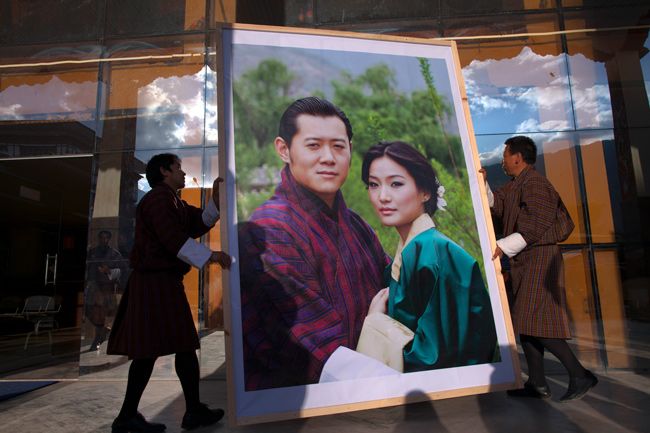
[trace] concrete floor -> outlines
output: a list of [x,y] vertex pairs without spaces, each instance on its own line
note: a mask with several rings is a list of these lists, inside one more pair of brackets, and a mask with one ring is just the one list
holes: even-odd
[[[509,398],[502,392],[387,408],[235,428],[227,426],[227,419],[214,426],[194,430],[198,432],[262,432],[279,433],[306,432],[371,433],[392,432],[489,433],[512,432],[583,432],[587,433],[650,432],[650,375],[623,371],[596,372],[601,382],[581,400],[564,404],[556,402],[566,389],[566,378],[554,360],[548,359],[549,383],[555,396],[549,401]],[[126,384],[124,379],[128,366],[126,362],[106,362],[107,357],[100,352],[83,353],[79,363],[92,373],[82,375],[79,380],[61,382],[0,403],[0,432],[23,433],[38,432],[67,433],[110,432],[110,425],[121,404]],[[140,410],[148,419],[166,424],[168,433],[181,432],[180,420],[184,412],[184,403],[181,388],[173,373],[173,364],[168,356],[158,361],[155,374],[141,401]],[[213,407],[226,407],[226,391],[222,349],[206,350],[208,344],[221,347],[222,337],[203,339],[201,395],[203,400]],[[206,353],[218,354],[205,359]]]

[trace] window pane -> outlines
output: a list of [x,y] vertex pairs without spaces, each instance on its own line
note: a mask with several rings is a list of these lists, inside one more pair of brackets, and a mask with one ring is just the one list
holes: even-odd
[[3,0],[0,4],[0,45],[19,43],[27,43],[86,40],[96,40],[98,36],[98,15],[103,9],[103,3],[95,0],[58,0],[55,4],[50,0]]
[[92,157],[51,157],[0,161],[0,194],[3,198],[0,222],[0,313],[0,377],[7,379],[74,379],[78,378],[79,344],[88,226],[88,203],[91,186]]
[[589,0],[585,2],[584,0],[563,0],[562,5],[566,8],[574,6],[586,6],[580,3],[587,3],[586,7],[581,8],[577,11],[566,11],[566,29],[575,29],[610,28],[614,27],[642,25],[646,23],[645,19],[650,10],[650,6],[647,1],[641,0],[618,0],[614,3],[609,0]]
[[316,16],[319,23],[338,23],[368,21],[386,19],[393,19],[419,17],[417,18],[436,17],[439,15],[439,7],[436,2],[423,2],[419,0],[392,0],[377,2],[369,2],[361,0],[327,0],[327,1],[316,1]]
[[479,41],[463,42],[458,45],[462,68],[475,134],[523,133],[570,130],[574,128],[566,58],[560,51],[559,39],[544,37],[534,41],[506,40],[494,42]]
[[126,0],[112,0],[108,2],[107,17],[107,36],[120,36],[130,34],[166,34],[179,33],[185,31],[195,31],[204,29],[205,21],[205,0],[140,0],[136,1]]
[[[103,134],[100,150],[183,148],[190,146],[201,146],[204,142],[204,124],[206,76],[212,75],[212,71],[204,66],[204,36],[151,39],[144,41],[115,41],[108,46],[111,62],[104,65],[104,75],[107,89],[100,114],[103,125]],[[216,112],[211,115],[216,119]]]
[[499,1],[489,0],[441,0],[442,16],[459,16],[465,14],[469,15],[482,13],[509,12],[529,10],[535,10],[551,8],[556,8],[556,0],[503,0]]
[[576,355],[587,368],[600,366],[602,362],[599,352],[596,308],[593,296],[593,289],[588,248],[574,250],[563,251],[566,301],[570,322],[570,327],[573,338],[570,342],[574,347]]
[[[130,152],[104,152],[96,156],[95,189],[91,199],[91,216],[90,220],[84,313],[85,319],[82,329],[80,371],[86,378],[101,377],[125,377],[128,369],[123,357],[106,356],[105,328],[110,328],[115,315],[115,308],[126,286],[130,269],[127,261],[134,243],[135,229],[135,212],[137,204],[150,188],[145,177],[146,163],[154,154],[168,152],[176,153],[182,160],[182,167],[186,174],[186,187],[181,190],[181,198],[193,206],[202,207],[202,199],[211,193],[210,189],[204,190],[204,150],[200,148],[190,149],[161,149]],[[202,313],[201,294],[203,290],[200,272],[194,267],[184,278],[185,291],[197,328],[202,329]],[[96,277],[98,264],[107,264],[111,271],[118,269],[109,289],[101,291]],[[175,375],[171,366],[174,360],[172,355],[156,365],[153,377],[170,377]],[[112,251],[107,259],[99,254],[97,247],[101,246],[104,233],[110,233],[108,245]],[[212,232],[206,236],[205,242],[212,247]],[[210,280],[221,277],[211,276]]]
[[648,29],[633,31],[578,33],[567,36],[572,88],[578,128],[645,127],[650,126],[650,110],[648,100],[648,87],[645,80],[650,73],[650,58],[646,54],[648,50]]
[[[0,67],[0,158],[91,153],[94,149],[96,122],[95,116],[98,87],[98,71],[96,59],[101,50],[95,46],[73,48],[61,47],[29,46],[21,52],[17,49],[6,47],[0,50],[3,63]],[[81,68],[72,62],[80,60],[90,62]]]

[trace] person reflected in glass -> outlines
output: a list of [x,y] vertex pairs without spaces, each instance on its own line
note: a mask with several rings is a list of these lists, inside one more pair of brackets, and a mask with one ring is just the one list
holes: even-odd
[[487,363],[495,359],[497,339],[490,299],[477,261],[462,248],[436,228],[432,216],[446,204],[442,197],[444,189],[439,182],[435,171],[427,159],[408,143],[394,141],[373,145],[365,155],[362,166],[362,180],[367,186],[369,198],[383,225],[395,227],[400,239],[393,261],[385,270],[385,289],[381,290],[372,301],[368,314],[386,314],[407,327],[414,333],[413,339],[403,348],[403,371],[409,372]]
[[109,245],[113,234],[107,230],[101,230],[98,234],[97,245],[89,250],[87,262],[88,266],[85,306],[85,313],[86,317],[94,327],[94,337],[88,351],[97,351],[105,340],[110,330],[106,319],[114,314],[116,307],[116,293],[123,270],[123,257],[118,251]]

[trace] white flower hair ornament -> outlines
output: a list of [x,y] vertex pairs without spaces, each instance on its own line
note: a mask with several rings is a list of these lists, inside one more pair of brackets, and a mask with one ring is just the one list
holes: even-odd
[[444,186],[440,185],[437,189],[436,196],[437,194],[437,199],[436,203],[437,209],[441,210],[446,211],[445,207],[447,206],[447,202],[446,201],[443,197],[445,192],[445,190]]

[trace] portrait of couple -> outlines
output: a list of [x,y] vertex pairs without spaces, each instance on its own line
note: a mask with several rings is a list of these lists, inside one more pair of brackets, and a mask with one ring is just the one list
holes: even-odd
[[[281,178],[272,196],[257,207],[246,221],[240,221],[238,235],[242,333],[245,389],[249,391],[490,363],[498,359],[497,338],[489,294],[478,261],[436,227],[432,216],[445,207],[444,190],[429,160],[411,144],[400,141],[382,141],[370,147],[363,156],[360,173],[351,171],[353,126],[344,112],[326,99],[312,96],[292,101],[279,120],[278,134],[273,143],[278,158],[282,161]],[[386,252],[372,227],[347,205],[341,189],[345,182],[364,182],[368,198],[382,225],[397,230],[399,240],[396,251]]]
[[478,174],[481,162],[470,131],[467,102],[463,99],[454,43],[394,39],[382,36],[354,36],[308,30],[293,32],[250,26],[223,29],[224,98],[220,113],[219,171],[225,175],[226,205],[221,225],[226,249],[236,260],[224,277],[225,322],[230,416],[237,425],[326,414],[508,389],[518,383],[519,373],[506,296],[492,260],[490,210]]

